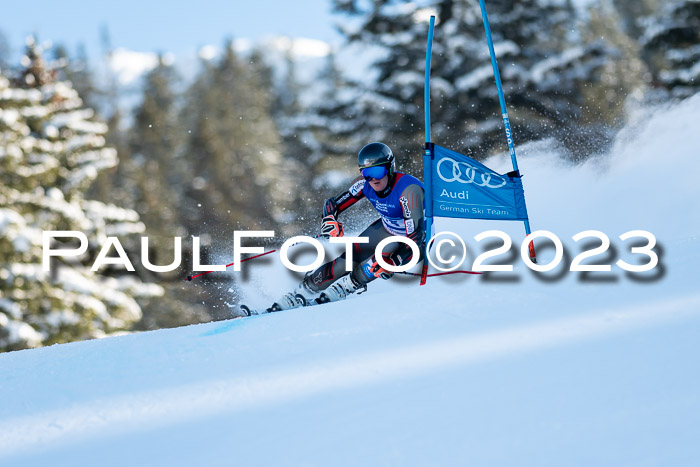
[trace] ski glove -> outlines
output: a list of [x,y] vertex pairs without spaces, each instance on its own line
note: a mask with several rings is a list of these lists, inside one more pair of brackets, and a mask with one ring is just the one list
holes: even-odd
[[[394,273],[383,268],[376,260],[375,256],[372,256],[362,267],[363,271],[368,278],[381,278],[385,280],[390,279]],[[385,263],[392,265],[397,265],[397,263],[390,254],[383,254],[383,259]]]
[[336,237],[340,237],[344,235],[343,225],[337,220],[335,216],[331,215],[328,215],[322,218],[321,235],[325,238]]

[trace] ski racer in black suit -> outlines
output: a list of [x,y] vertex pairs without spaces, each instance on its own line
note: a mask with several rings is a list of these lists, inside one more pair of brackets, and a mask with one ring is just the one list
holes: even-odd
[[[316,299],[320,302],[338,301],[361,289],[365,290],[368,283],[378,278],[389,279],[394,274],[378,265],[375,256],[375,248],[380,241],[391,236],[403,236],[413,240],[420,249],[425,238],[424,199],[424,188],[422,182],[410,175],[395,171],[395,158],[390,148],[384,143],[376,142],[363,146],[358,155],[358,165],[362,176],[355,179],[347,190],[324,202],[321,232],[325,238],[343,236],[344,230],[338,216],[363,198],[367,198],[381,217],[367,227],[358,237],[369,237],[369,243],[353,243],[351,273],[346,271],[347,259],[345,253],[308,274],[292,293],[287,294],[272,307],[279,309],[287,309],[307,304]],[[396,242],[384,247],[383,258],[386,263],[396,265],[406,264],[411,260],[413,252],[410,246],[404,243]]]

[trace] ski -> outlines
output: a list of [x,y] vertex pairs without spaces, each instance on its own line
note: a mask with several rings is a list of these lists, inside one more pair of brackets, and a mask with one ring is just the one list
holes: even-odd
[[300,284],[294,292],[283,295],[281,299],[270,307],[264,310],[258,310],[252,309],[244,304],[240,305],[240,311],[245,316],[251,316],[269,313],[302,307],[311,306],[344,300],[350,295],[354,293],[360,294],[366,292],[367,288],[366,284],[361,285],[352,279],[351,275],[344,275],[320,293],[318,297],[314,298],[307,298],[301,293],[295,293],[301,288],[306,289]]
[[239,305],[239,310],[243,315],[243,317],[247,317],[272,313],[282,311],[325,304],[332,301],[327,297],[325,293],[321,293],[319,297],[309,300],[306,299],[303,295],[299,294],[294,296],[298,306],[287,308],[282,308],[278,303],[274,303],[269,307],[265,309],[254,309],[244,304]]
[[282,308],[278,303],[274,303],[268,308],[259,310],[251,308],[244,304],[240,305],[239,309],[243,314],[246,317],[264,314],[267,314],[290,309],[294,309],[319,304],[318,299],[314,299],[308,302],[301,294],[296,294],[294,298],[296,302],[296,306],[287,308]]

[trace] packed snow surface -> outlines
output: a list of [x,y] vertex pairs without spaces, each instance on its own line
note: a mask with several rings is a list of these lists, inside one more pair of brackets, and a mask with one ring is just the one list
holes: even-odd
[[[697,268],[700,252],[699,131],[700,99],[700,94],[677,105],[639,111],[607,154],[576,167],[561,161],[553,141],[520,146],[519,159],[532,227],[553,232],[564,242],[563,262],[551,272],[533,273],[520,260],[521,224],[439,219],[436,229],[458,233],[468,245],[466,269],[483,250],[500,246],[500,240],[474,241],[474,235],[489,229],[505,230],[514,240],[511,252],[489,259],[486,264],[513,264],[514,271],[430,279],[423,288],[408,276],[371,285],[368,292],[343,302],[268,315],[0,354],[0,465],[334,465],[510,465],[514,466],[609,465],[697,466],[700,430],[700,292]],[[299,280],[274,260],[246,263],[250,273],[241,287],[245,300],[255,306],[267,305]],[[593,238],[574,242],[571,237],[585,230],[598,230],[610,237],[611,247],[582,264],[611,264],[610,272],[568,272],[574,256],[601,243]],[[645,239],[620,240],[620,234],[642,229],[656,236],[659,265],[645,273],[626,272],[614,263],[645,264],[650,258],[631,249],[646,244]],[[538,241],[540,265],[555,257],[550,241]],[[507,157],[486,162],[496,170],[509,170]]]

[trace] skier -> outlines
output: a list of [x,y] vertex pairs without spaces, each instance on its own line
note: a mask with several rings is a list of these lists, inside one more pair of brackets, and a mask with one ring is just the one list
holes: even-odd
[[[369,238],[369,243],[354,243],[351,273],[346,271],[346,253],[309,273],[293,292],[287,294],[273,305],[271,312],[309,304],[315,300],[320,303],[340,300],[357,291],[365,291],[368,283],[378,278],[389,279],[394,274],[379,265],[375,257],[375,248],[380,241],[391,236],[402,236],[411,238],[420,248],[425,238],[424,200],[424,188],[422,182],[410,175],[395,171],[395,158],[390,148],[384,143],[376,142],[365,145],[358,153],[358,164],[361,175],[353,181],[349,189],[324,202],[321,235],[326,238],[344,236],[343,224],[337,219],[340,214],[363,198],[367,198],[381,217],[367,227],[359,236]],[[407,264],[412,258],[412,248],[405,243],[395,242],[384,247],[383,258],[387,264],[400,265]]]

